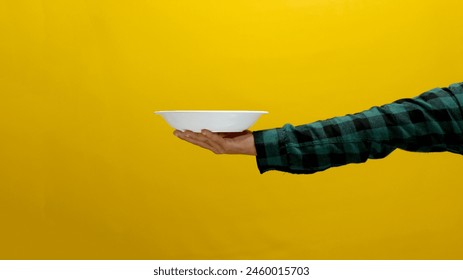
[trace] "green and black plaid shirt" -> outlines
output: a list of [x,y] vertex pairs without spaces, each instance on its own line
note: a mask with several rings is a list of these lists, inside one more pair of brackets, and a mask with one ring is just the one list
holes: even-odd
[[463,155],[463,82],[446,88],[437,88],[424,93],[414,98],[402,99],[386,105],[370,109],[356,114],[333,118],[304,125],[296,126],[287,124],[280,128],[253,132],[257,153],[257,163],[260,173],[272,170],[278,170],[293,173],[307,174],[350,163],[360,163],[372,159],[384,158],[397,148],[409,151],[424,152],[434,152],[447,151]]

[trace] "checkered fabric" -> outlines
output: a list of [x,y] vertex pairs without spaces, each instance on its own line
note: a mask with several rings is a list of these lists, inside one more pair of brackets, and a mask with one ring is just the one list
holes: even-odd
[[260,173],[272,170],[276,170],[299,174],[309,174],[324,170],[328,168],[353,163],[360,163],[372,159],[384,158],[397,148],[408,151],[421,152],[436,152],[447,151],[463,155],[463,83],[451,85],[447,88],[437,88],[426,92],[414,98],[401,99],[389,104],[377,107],[358,113],[298,126],[287,124],[280,128],[257,131],[253,132],[257,154],[256,159]]

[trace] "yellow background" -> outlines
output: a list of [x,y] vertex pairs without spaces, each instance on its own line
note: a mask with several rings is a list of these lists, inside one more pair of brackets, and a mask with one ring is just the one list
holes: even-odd
[[259,175],[253,156],[219,156],[181,141],[172,135],[172,129],[152,111],[175,109],[223,109],[268,110],[270,114],[262,117],[252,129],[279,127],[286,123],[300,124],[362,110],[406,97],[413,97],[429,89],[463,81],[463,41],[462,0],[190,0],[74,1],[0,0],[0,259],[378,259],[463,259],[463,191],[461,177],[463,157],[447,153],[423,154],[397,151],[385,159],[335,168],[312,175],[294,175],[276,172]]

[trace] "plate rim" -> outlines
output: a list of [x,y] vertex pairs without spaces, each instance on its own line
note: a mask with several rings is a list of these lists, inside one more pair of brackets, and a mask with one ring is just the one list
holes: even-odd
[[252,113],[267,114],[270,112],[266,111],[262,111],[242,110],[163,110],[161,111],[157,111],[153,112],[156,114],[171,113]]

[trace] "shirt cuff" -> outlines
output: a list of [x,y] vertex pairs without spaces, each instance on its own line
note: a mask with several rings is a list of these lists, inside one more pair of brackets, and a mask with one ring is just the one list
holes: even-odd
[[288,158],[286,147],[286,136],[283,128],[277,128],[276,129],[272,129],[257,131],[253,132],[255,146],[257,155],[256,156],[256,160],[259,171],[261,174],[265,172],[270,170],[289,171]]

